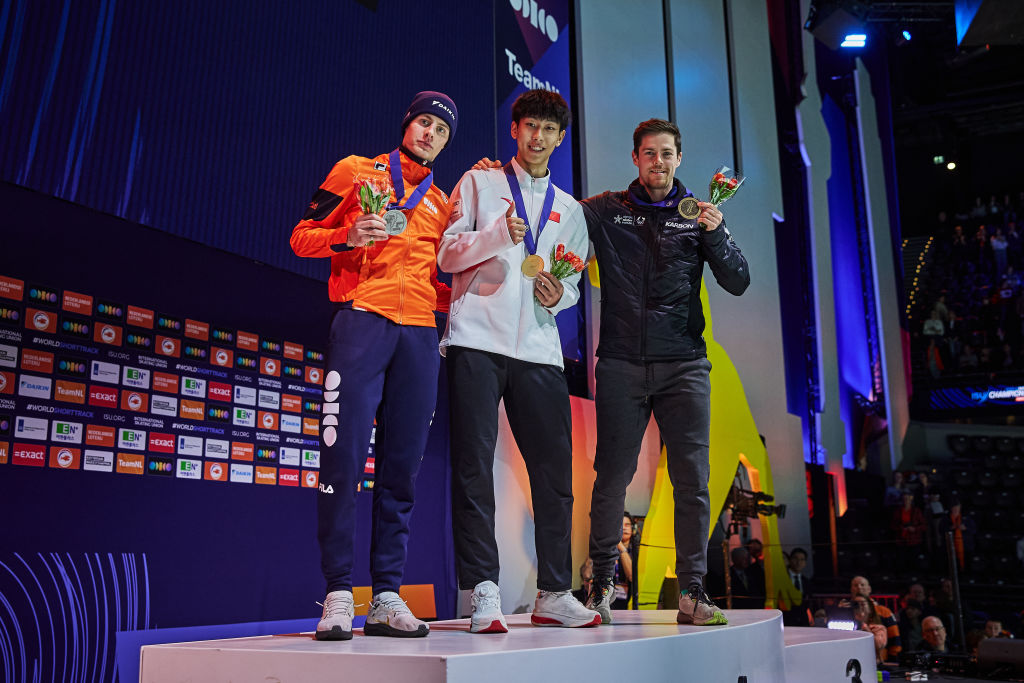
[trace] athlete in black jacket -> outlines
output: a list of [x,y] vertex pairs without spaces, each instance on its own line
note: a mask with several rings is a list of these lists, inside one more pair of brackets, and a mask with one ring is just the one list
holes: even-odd
[[705,325],[700,298],[701,276],[706,261],[719,284],[733,295],[743,294],[750,281],[747,263],[722,222],[722,214],[710,203],[698,202],[673,175],[681,160],[679,129],[671,122],[655,119],[641,123],[634,133],[633,160],[640,174],[627,191],[601,194],[581,201],[601,273],[601,320],[596,377],[597,446],[595,460],[596,478],[592,495],[590,552],[594,565],[594,582],[587,606],[600,612],[604,623],[611,623],[610,604],[615,592],[612,579],[626,490],[635,472],[641,442],[652,411],[667,448],[668,470],[674,490],[676,571],[682,592],[677,621],[699,625],[728,623],[725,616],[706,595],[701,584],[706,571],[706,550],[710,519],[709,491],[710,367],[702,334]]

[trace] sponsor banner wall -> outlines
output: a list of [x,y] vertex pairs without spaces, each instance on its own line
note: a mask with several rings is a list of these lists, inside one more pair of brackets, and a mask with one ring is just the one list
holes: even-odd
[[[307,366],[323,375],[325,333],[332,313],[324,282],[307,279],[16,187],[0,184],[0,232],[17,240],[13,249],[0,248],[0,286],[14,298],[0,296],[0,303],[23,313],[16,319],[0,316],[0,516],[19,523],[5,526],[1,553],[98,553],[104,564],[121,562],[122,552],[144,559],[150,626],[168,627],[318,616],[314,601],[323,599],[315,521],[322,453],[314,404],[322,405],[320,387],[307,381]],[[438,616],[455,616],[448,503],[447,421],[435,420],[419,475],[405,582],[435,584]],[[357,494],[355,583],[367,586],[371,493]],[[178,357],[129,343],[129,337],[177,339]],[[230,351],[230,364],[218,364],[213,354],[188,358],[184,349],[192,342]],[[31,307],[56,319],[55,331],[26,327],[24,309]],[[101,323],[121,327],[120,345],[96,340],[94,332]],[[15,606],[18,623],[34,623],[35,613]],[[284,366],[302,366],[302,375],[285,375]],[[447,415],[443,390],[436,414]],[[286,249],[289,226],[283,226],[280,247]],[[45,300],[28,300],[31,290],[43,292]],[[372,487],[372,466],[360,488]],[[237,600],[238,595],[266,596],[256,601]],[[20,230],[29,225],[47,225],[47,230]],[[0,576],[0,594],[9,594]],[[235,408],[245,410],[236,424]],[[240,356],[255,360],[239,366]]]

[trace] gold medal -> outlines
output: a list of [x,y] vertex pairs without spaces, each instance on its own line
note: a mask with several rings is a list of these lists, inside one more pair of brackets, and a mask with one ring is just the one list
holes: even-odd
[[678,213],[685,219],[693,219],[698,217],[701,211],[699,206],[697,200],[691,197],[685,197],[678,203]]
[[542,257],[536,254],[532,254],[525,258],[521,266],[521,270],[525,277],[530,278],[535,278],[539,272],[543,270],[544,266],[544,261]]

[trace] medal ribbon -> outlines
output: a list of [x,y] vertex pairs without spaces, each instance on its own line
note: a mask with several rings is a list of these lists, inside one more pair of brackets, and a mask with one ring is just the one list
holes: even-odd
[[553,183],[549,180],[537,229],[536,241],[530,229],[529,218],[526,211],[522,193],[517,176],[511,162],[503,167],[515,203],[516,214],[524,220],[527,228],[524,238],[524,243],[528,252],[532,255],[536,253],[537,246],[541,233],[549,219],[552,211],[555,192]]
[[390,173],[395,194],[395,201],[388,204],[386,208],[390,210],[395,209],[411,210],[416,207],[432,184],[433,171],[419,184],[404,204],[399,204],[405,195],[405,186],[401,171],[400,151],[396,149],[389,154]]
[[678,193],[678,187],[674,187],[666,198],[657,202],[652,202],[644,200],[638,196],[638,194],[631,189],[630,194],[634,202],[643,206],[660,207],[674,207],[686,196],[693,196],[689,192],[683,197],[675,197]]

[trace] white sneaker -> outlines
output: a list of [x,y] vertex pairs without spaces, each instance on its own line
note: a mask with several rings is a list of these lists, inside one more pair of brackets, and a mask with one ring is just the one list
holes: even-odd
[[568,590],[556,592],[539,591],[536,599],[531,621],[535,626],[587,627],[600,625],[602,620],[599,613],[584,607]]
[[428,625],[414,616],[406,604],[397,593],[388,591],[380,593],[373,597],[364,627],[364,634],[368,636],[421,637],[428,635],[429,629]]
[[354,614],[353,595],[351,591],[340,590],[328,593],[323,604],[323,611],[321,619],[317,626],[315,636],[316,640],[348,640],[352,638],[352,622]]
[[470,633],[508,633],[507,623],[501,609],[500,595],[498,586],[493,582],[488,580],[475,585],[471,599],[473,609],[470,628]]

